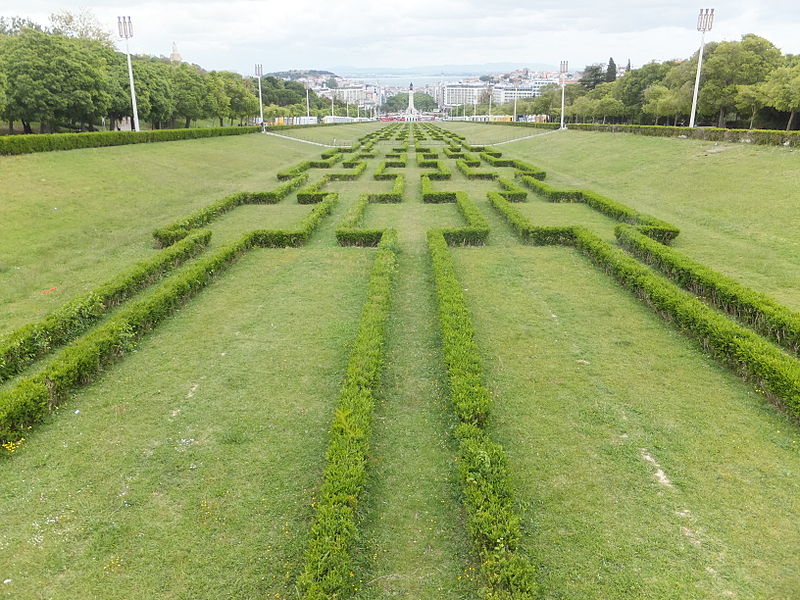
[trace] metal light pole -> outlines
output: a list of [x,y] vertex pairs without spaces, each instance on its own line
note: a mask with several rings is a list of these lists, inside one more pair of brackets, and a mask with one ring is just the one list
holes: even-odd
[[565,92],[566,78],[568,71],[568,61],[562,60],[560,63],[560,74],[561,96],[561,104],[560,125],[560,129],[566,129],[565,122]]
[[264,124],[263,107],[262,92],[261,79],[263,75],[263,70],[261,64],[255,64],[255,75],[258,79],[259,108],[260,112],[260,120],[259,124]]
[[706,32],[712,29],[714,14],[714,8],[710,9],[700,9],[697,24],[697,30],[701,32],[701,44],[698,57],[698,63],[695,82],[689,127],[695,127],[696,112],[698,97],[700,81],[702,62],[704,51],[704,37]]
[[516,122],[517,120],[517,108],[518,90],[518,86],[516,82],[515,83],[515,88],[514,103],[513,116],[512,121]]
[[134,83],[133,72],[128,40],[133,36],[133,32],[131,19],[128,15],[127,17],[118,17],[119,36],[126,40],[126,50],[129,78],[130,84],[133,119],[134,131],[140,131],[137,104]]
[[310,107],[309,94],[309,90],[310,89],[306,88],[306,103],[307,113],[307,117],[310,117]]
[[334,115],[334,103],[335,93],[331,88],[331,117],[335,116]]
[[491,120],[492,111],[493,93],[493,86],[489,88],[489,120]]

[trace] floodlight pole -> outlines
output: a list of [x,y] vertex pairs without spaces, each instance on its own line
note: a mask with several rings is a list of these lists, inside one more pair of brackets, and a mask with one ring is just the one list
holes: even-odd
[[697,24],[697,30],[701,32],[701,44],[698,57],[698,61],[695,84],[694,88],[692,106],[689,127],[695,127],[696,119],[696,111],[699,92],[702,62],[704,51],[704,37],[706,32],[712,30],[714,15],[714,8],[710,9],[700,9]]
[[331,91],[331,117],[334,117],[334,103],[335,93],[332,88]]
[[566,129],[565,122],[565,94],[566,78],[568,71],[568,61],[562,60],[560,63],[560,73],[561,97],[560,129],[562,130]]
[[132,23],[130,16],[125,17],[118,17],[119,36],[126,40],[126,52],[130,86],[133,117],[133,121],[134,131],[140,131],[137,103],[136,99],[133,74],[131,57],[129,47],[129,40],[133,35]]
[[259,110],[260,118],[259,124],[263,126],[264,120],[263,110],[262,89],[261,81],[263,74],[262,64],[255,64],[255,75],[258,79]]
[[512,121],[515,122],[517,121],[517,108],[518,90],[518,86],[516,82],[515,83],[515,88],[514,103],[513,116]]
[[307,86],[306,91],[306,103],[307,113],[307,117],[310,117],[310,110],[309,89]]

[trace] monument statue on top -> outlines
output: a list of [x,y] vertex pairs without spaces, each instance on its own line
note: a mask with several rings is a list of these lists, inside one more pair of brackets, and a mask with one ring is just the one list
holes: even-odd
[[419,119],[419,111],[415,108],[414,103],[414,92],[413,83],[411,83],[409,88],[408,101],[408,106],[404,114],[406,121],[414,121]]

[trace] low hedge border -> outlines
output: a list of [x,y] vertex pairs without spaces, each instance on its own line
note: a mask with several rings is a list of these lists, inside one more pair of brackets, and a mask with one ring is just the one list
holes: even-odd
[[496,179],[499,175],[495,172],[485,171],[476,171],[471,168],[465,159],[457,159],[456,164],[459,169],[468,179],[473,180],[479,179],[484,180]]
[[516,509],[506,453],[500,445],[492,441],[483,429],[491,409],[491,397],[483,382],[484,376],[474,331],[460,282],[457,277],[446,239],[440,230],[428,231],[428,243],[434,275],[445,363],[447,368],[451,403],[460,423],[455,431],[459,455],[459,464],[467,521],[481,564],[481,571],[486,587],[482,594],[486,599],[531,600],[537,595],[536,569],[520,550],[521,520]]
[[488,223],[466,193],[462,192],[455,192],[455,202],[460,213],[466,222],[466,226],[457,228],[443,228],[438,230],[444,237],[449,245],[483,245],[489,234],[489,228]]
[[390,192],[383,192],[367,193],[369,202],[376,203],[397,203],[402,202],[404,196],[405,186],[405,175],[398,173],[394,175],[394,183]]
[[0,155],[17,155],[40,152],[114,146],[143,143],[174,141],[256,133],[260,131],[260,127],[228,127],[184,129],[170,129],[135,132],[125,132],[121,131],[74,133],[36,134],[0,136]]
[[303,173],[270,191],[253,193],[241,192],[225,197],[210,204],[174,223],[156,230],[152,233],[155,239],[156,247],[161,248],[169,246],[186,237],[192,229],[196,229],[208,224],[223,214],[242,204],[273,204],[278,202],[307,181],[309,177],[307,173]]
[[775,345],[716,311],[691,294],[680,289],[674,284],[659,276],[620,249],[617,249],[582,227],[547,228],[535,227],[511,204],[497,193],[491,191],[488,195],[491,204],[507,219],[513,229],[525,243],[575,246],[601,268],[642,299],[658,313],[671,321],[681,330],[697,338],[703,348],[769,393],[794,418],[800,418],[800,362]]
[[362,229],[361,227],[366,209],[370,201],[368,194],[361,194],[356,201],[352,204],[342,220],[337,227],[335,234],[339,245],[344,246],[374,247],[378,245],[383,235],[384,229]]
[[95,379],[105,368],[134,347],[135,341],[146,333],[209,283],[213,277],[246,251],[254,247],[276,247],[299,246],[306,242],[323,217],[331,212],[338,199],[337,194],[330,194],[302,219],[299,230],[254,231],[200,259],[168,279],[145,297],[119,312],[102,325],[62,350],[45,368],[35,375],[21,380],[13,387],[0,393],[0,441],[13,441],[61,403],[69,392]]
[[433,186],[429,175],[421,175],[420,179],[422,199],[424,203],[448,203],[456,201],[456,192],[452,191],[437,191],[433,189]]
[[615,232],[618,243],[626,250],[646,263],[656,268],[680,286],[701,297],[717,308],[739,320],[771,340],[796,354],[800,353],[800,315],[763,294],[746,287],[726,276],[689,258],[674,249],[657,242],[627,225],[618,225]]
[[297,193],[297,200],[298,204],[315,204],[322,201],[326,197],[328,192],[323,192],[322,189],[329,183],[330,179],[329,174],[325,174],[317,181],[301,189]]
[[669,243],[679,234],[680,230],[670,224],[650,216],[637,212],[629,207],[594,192],[582,190],[559,190],[533,177],[517,172],[517,178],[530,189],[552,202],[582,202],[601,213],[618,221],[638,226],[643,233],[663,243]]
[[526,190],[520,187],[511,180],[502,177],[498,177],[498,182],[503,189],[504,190],[498,193],[511,202],[526,202],[528,194]]
[[[571,130],[634,134],[659,137],[682,137],[707,141],[718,141],[772,145],[796,146],[800,145],[800,131],[731,129],[711,127],[683,127],[643,125],[572,123],[566,126]],[[541,129],[558,129],[559,123],[542,123],[512,122],[508,123],[492,122],[488,125],[517,126]]]
[[710,307],[697,298],[656,274],[623,251],[615,248],[584,228],[575,227],[576,247],[592,259],[597,265],[642,299],[657,312],[670,320],[680,329],[697,338],[703,349],[710,352],[775,398],[793,418],[800,418],[800,362],[780,348]]
[[397,268],[396,235],[389,229],[379,244],[371,272],[368,290],[356,338],[351,351],[334,418],[330,430],[323,481],[313,507],[314,513],[305,553],[305,566],[297,581],[297,587],[305,600],[317,600],[348,597],[356,588],[353,573],[355,566],[352,554],[358,533],[357,514],[364,490],[376,392],[384,360],[386,329],[391,303],[392,282]]
[[198,231],[176,244],[137,264],[86,294],[74,298],[46,316],[39,322],[27,324],[0,338],[0,383],[18,374],[26,367],[57,347],[70,341],[85,331],[113,307],[118,305],[158,280],[184,262],[205,251],[211,238],[211,231]]

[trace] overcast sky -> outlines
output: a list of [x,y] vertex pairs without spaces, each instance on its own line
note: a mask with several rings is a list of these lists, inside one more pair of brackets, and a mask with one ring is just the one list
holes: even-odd
[[[265,72],[292,68],[385,67],[506,62],[557,64],[564,57],[573,69],[613,57],[619,65],[630,59],[635,67],[653,60],[688,57],[700,43],[695,20],[700,6],[694,1],[556,0],[410,0],[389,2],[357,0],[167,0],[121,3],[113,1],[83,0],[78,4],[43,0],[2,0],[0,16],[24,16],[44,24],[51,12],[87,7],[116,34],[116,15],[131,15],[136,35],[131,41],[131,52],[169,56],[173,40],[185,60],[212,69],[250,73],[254,62],[263,62]],[[734,40],[746,33],[756,33],[772,41],[785,53],[800,54],[800,0],[731,0],[714,4],[717,16],[708,40]]]

